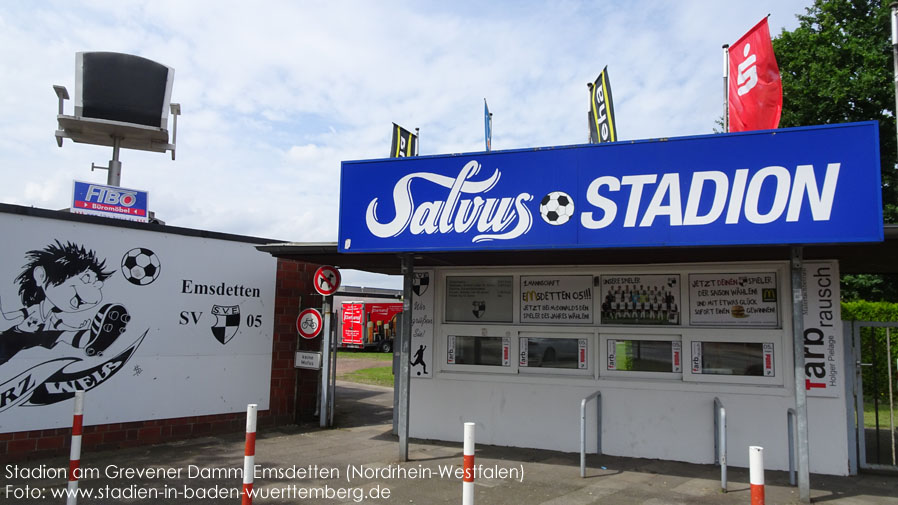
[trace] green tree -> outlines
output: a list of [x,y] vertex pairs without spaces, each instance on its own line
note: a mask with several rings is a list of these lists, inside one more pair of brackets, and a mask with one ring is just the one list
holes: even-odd
[[801,24],[793,32],[784,31],[773,39],[773,44],[783,83],[783,109],[780,126],[785,127],[873,120],[879,120],[881,168],[885,222],[898,222],[898,175],[896,164],[895,90],[894,86],[889,3],[873,0],[816,0],[813,6],[806,8],[806,14],[797,16]]
[[854,275],[843,275],[841,279],[841,299],[845,302],[863,300],[873,302],[881,302],[894,301],[898,300],[898,275],[891,274],[887,275],[861,274]]

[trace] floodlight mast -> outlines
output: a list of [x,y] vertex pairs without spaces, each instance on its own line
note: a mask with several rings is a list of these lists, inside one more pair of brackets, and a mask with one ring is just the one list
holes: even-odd
[[121,168],[122,164],[119,158],[119,153],[122,137],[112,136],[113,142],[113,154],[112,158],[109,162],[108,166],[100,166],[93,163],[91,165],[91,172],[96,169],[107,170],[107,185],[112,186],[120,186],[121,174]]
[[[133,55],[109,52],[77,52],[76,57],[76,75],[74,99],[74,115],[65,115],[64,102],[70,98],[65,86],[53,85],[58,101],[57,129],[55,135],[58,147],[62,147],[64,137],[80,143],[113,147],[112,158],[106,167],[91,163],[91,170],[102,169],[107,171],[107,185],[120,187],[122,167],[120,149],[134,149],[162,153],[169,151],[175,161],[177,118],[180,113],[180,104],[169,102],[173,81],[174,69],[148,59]],[[173,116],[170,144],[168,114]]]
[[[70,99],[66,87],[59,85],[52,85],[58,99],[58,119],[62,129],[56,131],[55,135],[58,147],[62,147],[64,138],[68,137],[77,142],[83,142],[104,145],[110,145],[109,141],[95,142],[88,140],[82,140],[81,137],[84,132],[80,129],[69,132],[63,124],[69,125],[70,121],[81,119],[64,115],[64,101]],[[122,163],[119,158],[123,142],[127,138],[121,135],[109,134],[108,137],[111,141],[113,152],[112,158],[107,166],[91,164],[91,171],[98,170],[107,170],[107,186],[120,186]],[[171,157],[174,162],[176,155],[177,118],[181,113],[181,108],[179,103],[170,103],[170,110],[173,117],[172,142],[159,144],[159,139],[150,139],[151,148],[131,146],[133,148],[160,152],[171,151]],[[103,125],[107,130],[110,123],[116,123],[107,120]]]

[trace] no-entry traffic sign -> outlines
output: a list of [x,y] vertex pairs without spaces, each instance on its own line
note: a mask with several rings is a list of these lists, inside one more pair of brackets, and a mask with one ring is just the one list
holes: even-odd
[[318,310],[309,308],[302,311],[299,315],[296,322],[296,327],[299,333],[303,338],[310,339],[316,338],[321,331],[322,325],[322,318],[321,314]]
[[324,296],[328,296],[334,294],[340,286],[341,277],[339,272],[334,266],[322,266],[314,273],[313,281],[316,291]]

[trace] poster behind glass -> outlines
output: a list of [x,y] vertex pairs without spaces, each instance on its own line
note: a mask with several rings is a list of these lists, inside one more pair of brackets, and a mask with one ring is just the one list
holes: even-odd
[[635,274],[631,275],[604,275],[600,277],[601,289],[601,324],[624,325],[630,324],[643,325],[680,325],[680,276],[663,274],[642,275]]
[[455,322],[490,323],[494,322],[509,323],[513,321],[513,276],[447,276],[446,281],[446,322]]
[[775,271],[761,273],[729,273],[689,274],[690,309],[690,324],[700,326],[777,327],[779,323],[778,314],[778,299],[777,280]]

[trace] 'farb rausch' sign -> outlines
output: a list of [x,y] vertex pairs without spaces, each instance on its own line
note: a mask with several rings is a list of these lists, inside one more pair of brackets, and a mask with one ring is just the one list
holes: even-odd
[[342,162],[339,247],[343,252],[631,247],[859,242],[881,241],[883,236],[877,123],[861,123],[596,145],[365,161]]

